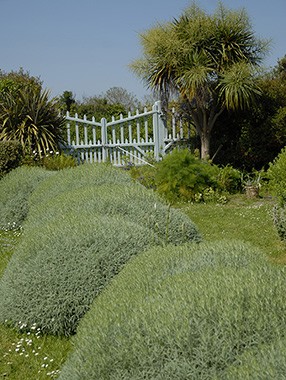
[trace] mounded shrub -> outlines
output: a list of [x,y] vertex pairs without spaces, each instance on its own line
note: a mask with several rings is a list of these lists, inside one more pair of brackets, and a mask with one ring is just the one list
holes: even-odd
[[41,168],[21,166],[13,170],[0,180],[0,229],[5,230],[16,229],[20,227],[27,216],[29,208],[29,203],[28,201],[31,194],[39,184],[42,181],[53,174]]
[[57,172],[40,186],[34,194],[31,200],[31,204],[40,204],[54,198],[60,194],[65,193],[70,190],[81,189],[87,186],[98,186],[104,184],[123,184],[127,186],[133,184],[133,181],[127,173],[122,170],[114,168],[109,164],[85,164],[72,168],[68,168],[63,171]]
[[[80,213],[85,212],[89,218],[93,218],[94,213],[98,213],[102,215],[119,215],[133,222],[149,228],[157,234],[163,243],[167,243],[180,244],[185,242],[202,240],[196,227],[189,217],[177,209],[172,208],[165,204],[153,191],[149,191],[139,184],[135,183],[129,186],[122,184],[107,184],[96,186],[87,186],[66,191],[53,198],[49,198],[49,192],[43,191],[45,184],[32,195],[31,202],[38,196],[38,191],[45,193],[48,199],[45,203],[37,204],[32,208],[31,216],[25,225],[26,229],[34,229],[50,220],[65,218],[65,214],[71,212]],[[61,186],[60,182],[65,178],[58,178],[58,184]]]
[[0,141],[0,178],[2,177],[13,169],[15,169],[20,163],[23,156],[23,152],[21,144],[17,141],[12,140],[10,141],[2,140],[4,141]]
[[5,271],[0,283],[0,319],[3,323],[6,319],[15,327],[20,321],[26,323],[28,329],[34,322],[43,332],[58,335],[68,335],[73,334],[81,317],[85,314],[93,300],[119,271],[132,256],[157,243],[156,236],[148,229],[120,217],[108,217],[94,214],[92,219],[89,215],[72,213],[66,214],[64,218],[47,223],[35,230],[25,234],[15,250],[14,254]]
[[286,243],[286,205],[285,203],[282,205],[275,205],[273,209],[273,217],[274,225],[279,236],[281,240],[285,241]]
[[281,379],[285,378],[286,368],[286,363],[285,359],[286,355],[286,340],[285,339],[278,339],[267,345],[263,345],[260,347],[248,350],[242,354],[237,363],[229,367],[223,377],[226,380],[250,380],[273,379]]
[[222,379],[230,366],[238,364],[242,354],[250,349],[274,343],[285,335],[286,294],[285,289],[285,268],[271,266],[257,249],[239,242],[219,242],[210,244],[156,247],[129,262],[122,272],[114,279],[109,287],[94,302],[90,310],[81,322],[74,340],[74,351],[62,369],[59,380],[120,379],[168,379],[172,380],[197,379]]
[[85,314],[93,300],[120,270],[132,256],[136,255],[151,246],[169,242],[177,244],[187,241],[199,241],[200,237],[196,228],[186,215],[165,205],[152,193],[139,184],[133,182],[125,172],[105,165],[84,165],[76,168],[64,170],[51,176],[37,187],[30,198],[30,212],[24,224],[22,237],[0,283],[0,320],[7,320],[15,326],[20,321],[30,326],[35,323],[45,332],[54,334],[67,335],[74,333],[81,317]]

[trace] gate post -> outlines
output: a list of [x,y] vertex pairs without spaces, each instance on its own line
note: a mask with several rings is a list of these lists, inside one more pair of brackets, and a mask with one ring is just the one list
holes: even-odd
[[161,107],[161,103],[162,102],[159,101],[155,102],[152,108],[152,111],[154,111],[153,116],[153,125],[154,147],[154,157],[156,161],[159,161],[161,156],[164,154],[164,125],[163,121],[161,117],[162,113]]
[[107,140],[107,120],[104,118],[102,118],[101,121],[101,135],[102,153],[102,161],[105,162],[107,161],[107,146],[106,148]]

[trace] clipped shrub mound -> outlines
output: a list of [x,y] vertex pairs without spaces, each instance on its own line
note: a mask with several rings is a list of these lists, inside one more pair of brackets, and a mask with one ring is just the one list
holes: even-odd
[[48,177],[50,177],[52,173],[47,171],[44,169],[36,167],[30,167],[22,166],[13,170],[2,178],[0,182],[0,229],[5,230],[16,229],[20,227],[28,214],[29,206],[28,200],[30,195],[39,184],[42,181]]
[[129,260],[133,256],[152,246],[170,242],[177,244],[187,241],[200,241],[199,233],[188,217],[162,203],[156,196],[141,185],[133,182],[125,172],[106,165],[84,165],[71,169],[67,169],[48,178],[37,187],[29,199],[30,211],[24,224],[22,237],[0,283],[0,320],[7,320],[15,326],[20,321],[30,326],[35,323],[46,333],[68,335],[74,333],[80,318],[85,314],[93,300]]
[[63,171],[55,172],[53,176],[39,186],[36,192],[33,193],[33,197],[31,199],[31,204],[40,204],[54,198],[60,194],[65,193],[70,190],[81,189],[87,186],[98,186],[104,184],[123,184],[126,186],[133,185],[133,181],[127,173],[122,170],[114,168],[110,164],[85,164],[72,168],[68,168]]
[[[30,217],[25,226],[26,229],[32,229],[53,219],[64,219],[66,213],[73,212],[80,214],[83,211],[88,214],[88,219],[93,218],[94,213],[98,213],[102,215],[120,215],[129,220],[151,229],[157,234],[164,243],[180,244],[185,242],[201,240],[198,230],[189,217],[177,209],[171,208],[162,201],[153,191],[149,191],[139,184],[135,183],[129,186],[122,184],[106,184],[98,186],[87,186],[68,190],[45,202],[32,207],[32,212]],[[32,197],[31,202],[39,195],[37,190]],[[45,184],[41,188],[41,194]],[[48,190],[47,197],[49,198]]]
[[286,242],[286,203],[285,203],[281,205],[279,204],[274,206],[273,211],[273,217],[274,225],[279,236],[281,240]]
[[89,215],[66,214],[61,220],[54,220],[25,235],[17,247],[13,256],[6,269],[0,283],[0,321],[7,320],[15,326],[21,321],[27,323],[28,327],[35,323],[43,332],[60,335],[69,335],[75,332],[79,320],[87,311],[91,302],[119,271],[132,256],[157,243],[156,236],[148,229],[120,217],[110,217],[94,214],[92,219]]
[[226,380],[250,380],[273,379],[284,379],[286,371],[286,340],[285,339],[278,339],[267,345],[263,345],[260,347],[248,350],[243,354],[242,354],[237,363],[229,367],[223,377]]
[[242,355],[250,349],[259,349],[261,345],[269,345],[284,337],[286,304],[285,279],[285,267],[272,267],[258,250],[248,245],[237,242],[220,242],[209,244],[157,247],[132,260],[112,282],[110,286],[95,300],[90,310],[81,322],[74,341],[75,348],[62,370],[59,380],[116,379],[179,379],[223,379],[230,367],[238,364]]

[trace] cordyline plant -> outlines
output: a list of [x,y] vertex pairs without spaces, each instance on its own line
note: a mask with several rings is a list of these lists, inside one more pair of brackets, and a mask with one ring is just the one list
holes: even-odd
[[59,115],[56,105],[56,98],[49,100],[49,91],[40,89],[32,86],[27,86],[17,91],[17,96],[12,92],[2,93],[0,101],[0,140],[16,140],[20,142],[24,150],[29,154],[33,151],[41,157],[50,151],[54,151],[58,150],[59,144],[63,142],[62,133],[62,129],[64,122],[64,118]]
[[192,4],[179,18],[167,23],[152,28],[141,35],[141,43],[143,50],[143,58],[134,61],[129,67],[144,81],[149,88],[160,94],[161,98],[167,99],[171,93],[179,95],[187,106],[190,115],[201,142],[201,158],[206,159],[210,154],[211,133],[218,118],[224,110],[235,110],[249,107],[260,92],[257,82],[257,74],[259,65],[267,50],[268,42],[257,39],[254,34],[248,16],[244,10],[234,11],[228,10],[221,3],[214,15],[208,15],[196,5]]

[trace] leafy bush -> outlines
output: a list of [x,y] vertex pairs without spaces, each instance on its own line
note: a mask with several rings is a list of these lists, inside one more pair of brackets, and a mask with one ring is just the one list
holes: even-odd
[[0,141],[0,179],[6,174],[13,169],[15,169],[20,163],[23,155],[22,148],[20,143],[16,141]]
[[155,165],[154,167],[148,165],[145,165],[137,167],[132,167],[130,170],[130,174],[132,178],[136,180],[140,183],[145,187],[149,189],[156,189],[155,176],[156,169]]
[[282,150],[273,162],[274,163],[270,163],[269,168],[267,172],[267,174],[269,178],[269,186],[272,191],[279,197],[281,202],[284,203],[286,200],[286,148],[285,146]]
[[212,187],[216,187],[216,181],[215,177],[217,173],[218,169],[208,163],[195,158],[188,149],[180,150],[176,149],[166,156],[157,166],[157,170],[155,176],[155,180],[158,192],[165,197],[168,201],[173,202],[181,200],[186,201],[194,200],[196,193],[201,193],[205,188]]
[[1,179],[0,184],[0,229],[5,230],[16,229],[20,227],[28,214],[29,206],[28,200],[30,195],[39,184],[42,181],[51,175],[51,173],[41,168],[21,166],[13,170]]
[[274,225],[281,240],[282,240],[286,242],[286,204],[282,205],[280,205],[278,204],[274,206],[273,211],[273,217]]
[[77,166],[77,164],[76,160],[73,156],[62,153],[61,154],[57,152],[56,154],[48,155],[42,159],[42,165],[48,170],[60,170]]
[[175,247],[155,248],[131,261],[104,292],[94,302],[89,312],[81,322],[74,341],[75,349],[62,370],[59,380],[98,379],[179,379],[222,379],[226,370],[237,362],[244,352],[261,345],[274,343],[278,339],[284,337],[286,304],[285,279],[285,267],[275,267],[268,264],[261,253],[249,245],[237,242],[219,242],[210,244],[190,245]]
[[93,300],[130,258],[151,246],[171,241],[176,244],[187,241],[199,241],[200,237],[196,228],[186,215],[171,209],[160,201],[154,194],[138,184],[133,182],[125,172],[106,165],[83,165],[78,167],[64,170],[51,176],[37,187],[30,198],[30,211],[24,225],[22,238],[3,276],[0,286],[0,320],[8,320],[15,325],[20,321],[27,323],[27,329],[35,322],[44,332],[69,335],[74,333],[80,319],[88,309]]
[[241,184],[242,173],[237,169],[236,169],[229,165],[225,166],[219,169],[217,176],[217,181],[218,187],[222,190],[232,194],[235,193],[240,192],[242,189],[242,182]]

